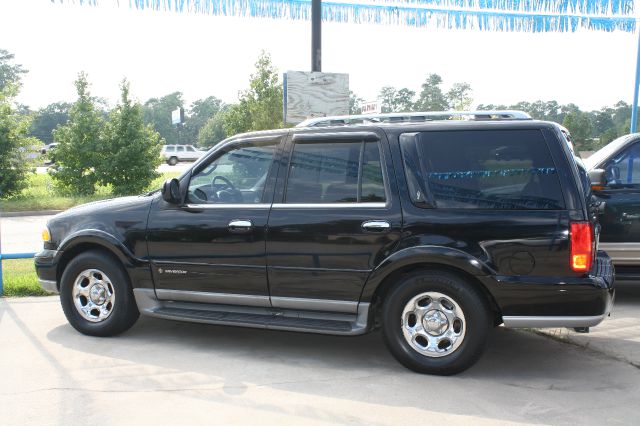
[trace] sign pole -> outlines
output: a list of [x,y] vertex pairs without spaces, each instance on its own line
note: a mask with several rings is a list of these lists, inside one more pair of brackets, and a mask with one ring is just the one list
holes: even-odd
[[638,109],[638,101],[640,81],[640,28],[636,27],[636,31],[638,35],[638,43],[637,58],[636,71],[633,102],[631,114],[631,124],[630,133],[637,133]]
[[321,0],[312,0],[311,12],[312,32],[312,65],[311,70],[314,72],[322,72],[321,59],[321,25],[322,17]]

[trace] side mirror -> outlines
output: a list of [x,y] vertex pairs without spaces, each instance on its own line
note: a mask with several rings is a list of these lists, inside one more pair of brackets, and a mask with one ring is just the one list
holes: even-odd
[[606,185],[606,181],[605,170],[601,169],[593,169],[588,172],[589,178],[591,182],[591,188],[593,191],[597,191],[605,189]]
[[164,200],[169,203],[174,204],[178,204],[181,202],[180,185],[179,181],[176,177],[171,179],[168,179],[164,182],[161,193]]

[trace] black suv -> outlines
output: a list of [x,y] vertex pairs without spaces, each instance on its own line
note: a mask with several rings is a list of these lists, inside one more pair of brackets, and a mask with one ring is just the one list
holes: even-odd
[[291,129],[238,135],[216,146],[179,178],[167,181],[159,192],[78,206],[54,217],[48,223],[49,238],[35,262],[42,287],[60,293],[63,310],[72,326],[88,335],[107,336],[126,331],[141,314],[160,318],[217,324],[354,336],[381,327],[390,352],[404,365],[420,373],[451,374],[467,369],[480,357],[491,327],[502,323],[508,327],[589,327],[600,323],[610,311],[614,294],[612,264],[606,253],[597,251],[598,227],[585,171],[578,167],[558,125],[526,119],[502,119],[486,121],[459,120]]

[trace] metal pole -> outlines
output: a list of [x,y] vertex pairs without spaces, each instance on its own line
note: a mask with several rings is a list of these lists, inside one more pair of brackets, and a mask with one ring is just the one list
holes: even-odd
[[3,296],[4,292],[3,286],[3,282],[2,263],[3,263],[2,258],[2,250],[1,239],[2,235],[1,228],[1,221],[2,217],[1,212],[1,204],[0,207],[0,296]]
[[312,65],[311,70],[314,72],[321,72],[322,69],[321,64],[321,23],[322,17],[321,0],[312,0],[311,12],[312,30]]
[[638,100],[640,81],[640,29],[637,25],[636,30],[638,34],[638,47],[637,54],[636,75],[635,82],[633,103],[632,107],[631,122],[631,126],[630,133],[637,133],[638,109]]

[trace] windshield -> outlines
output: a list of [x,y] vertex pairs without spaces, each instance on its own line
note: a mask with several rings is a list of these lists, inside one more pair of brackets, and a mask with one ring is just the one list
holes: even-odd
[[633,135],[625,135],[611,142],[584,160],[584,163],[588,171],[592,169],[606,159],[612,154],[621,148]]

